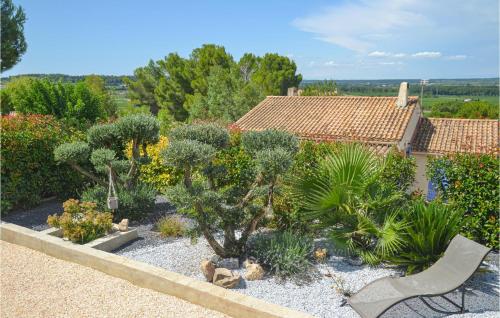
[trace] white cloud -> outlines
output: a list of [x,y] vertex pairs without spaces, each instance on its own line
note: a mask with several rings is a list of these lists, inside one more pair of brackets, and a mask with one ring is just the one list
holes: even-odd
[[391,56],[391,54],[387,52],[381,51],[373,51],[368,54],[368,56],[375,57],[387,57]]
[[[490,45],[498,36],[498,0],[463,1],[447,0],[347,0],[333,5],[317,9],[309,14],[296,19],[291,23],[300,30],[311,33],[315,39],[334,44],[341,47],[363,53],[374,52],[384,52],[386,48],[408,48],[413,51],[417,51],[419,47],[429,47],[431,51],[441,51],[452,47],[457,48],[472,40],[477,43],[476,47]],[[474,13],[474,19],[463,19],[472,13]]]
[[392,37],[391,33],[399,28],[408,27],[412,27],[426,23],[425,17],[410,10],[412,6],[418,0],[362,0],[355,2],[350,2],[337,6],[326,8],[319,13],[296,19],[293,24],[300,29],[307,32],[313,33],[317,39],[328,42],[353,50],[362,52],[367,50],[375,45],[374,40],[378,38],[383,38]]
[[468,57],[466,55],[460,54],[458,55],[446,56],[445,58],[448,60],[464,60]]
[[337,64],[332,60],[328,61],[323,64],[326,66],[334,66]]
[[423,52],[419,52],[412,54],[412,57],[421,58],[438,58],[442,56],[441,52],[425,51]]
[[398,53],[391,55],[396,58],[403,58],[407,56],[405,53]]

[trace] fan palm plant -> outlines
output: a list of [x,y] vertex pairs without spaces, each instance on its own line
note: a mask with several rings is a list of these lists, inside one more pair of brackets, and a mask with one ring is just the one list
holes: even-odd
[[380,178],[385,162],[360,144],[346,144],[339,152],[333,153],[325,158],[313,174],[297,181],[295,185],[296,192],[303,204],[304,217],[316,223],[318,227],[328,230],[337,247],[341,248],[349,254],[359,255],[365,263],[375,264],[385,257],[393,255],[401,249],[404,243],[399,233],[407,226],[406,222],[400,220],[395,212],[398,204],[403,197],[402,192],[390,186],[381,183]]
[[406,266],[408,274],[424,270],[435,262],[441,257],[451,240],[459,233],[462,220],[462,212],[453,210],[448,206],[438,201],[434,201],[428,204],[419,199],[412,205],[405,216],[410,225],[405,229],[404,233],[406,244],[402,251],[396,256],[391,257],[391,262],[399,265]]

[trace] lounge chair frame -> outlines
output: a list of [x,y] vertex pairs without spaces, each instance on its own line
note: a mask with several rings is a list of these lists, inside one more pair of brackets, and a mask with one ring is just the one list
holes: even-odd
[[[481,266],[486,258],[492,250],[491,247],[488,252],[484,255],[479,264],[475,269],[473,273],[459,286],[448,291],[440,294],[430,294],[407,297],[393,304],[387,308],[376,317],[380,317],[393,307],[401,303],[411,299],[417,298],[421,300],[424,304],[432,310],[439,313],[448,314],[457,314],[464,313],[468,312],[465,307],[465,294],[467,290],[465,286],[470,279],[477,271]],[[432,298],[435,297],[440,297],[444,299],[450,303],[458,309],[457,311],[447,311],[436,308],[429,303],[425,298]],[[461,305],[444,296],[456,290],[461,290]],[[380,280],[387,279],[387,277],[383,277],[375,280],[363,287],[363,289],[372,284]],[[347,304],[351,305],[348,299]]]

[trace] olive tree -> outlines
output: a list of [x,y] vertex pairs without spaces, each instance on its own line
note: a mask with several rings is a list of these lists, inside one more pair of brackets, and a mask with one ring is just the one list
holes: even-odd
[[[87,132],[87,142],[80,141],[62,144],[54,150],[54,157],[57,162],[68,164],[77,171],[86,176],[95,183],[98,187],[84,193],[83,197],[96,201],[100,207],[105,207],[106,194],[111,179],[117,190],[119,199],[118,216],[135,217],[135,215],[126,215],[130,209],[134,210],[141,209],[141,211],[130,211],[137,214],[143,213],[142,209],[147,210],[147,207],[140,207],[138,202],[133,202],[138,195],[146,197],[145,201],[152,201],[146,206],[154,207],[154,193],[152,189],[147,189],[138,180],[140,165],[148,162],[147,145],[157,143],[159,139],[159,121],[151,115],[137,114],[120,118],[115,123],[100,124],[92,126]],[[126,147],[131,144],[131,154],[128,159],[124,154]]]
[[[168,189],[167,195],[171,202],[175,204],[180,211],[188,214],[197,221],[196,232],[204,236],[216,254],[222,257],[237,257],[244,253],[247,240],[264,217],[272,215],[273,196],[279,183],[279,179],[289,168],[298,149],[297,137],[285,132],[270,130],[259,132],[247,132],[242,135],[241,142],[243,150],[252,163],[252,181],[247,184],[240,182],[225,182],[227,168],[224,161],[216,160],[217,155],[228,147],[230,138],[228,130],[211,124],[178,127],[170,133],[170,146],[164,150],[163,155],[166,164],[183,170],[183,182]],[[222,240],[216,239],[220,234],[224,235]]]

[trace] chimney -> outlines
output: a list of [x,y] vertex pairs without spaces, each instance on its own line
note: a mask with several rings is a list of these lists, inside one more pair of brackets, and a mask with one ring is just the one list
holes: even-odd
[[298,93],[298,88],[296,87],[289,87],[287,91],[287,96],[296,96],[300,95]]
[[408,96],[409,86],[408,82],[402,82],[400,85],[398,97],[396,104],[399,107],[403,108],[407,106],[408,100]]

